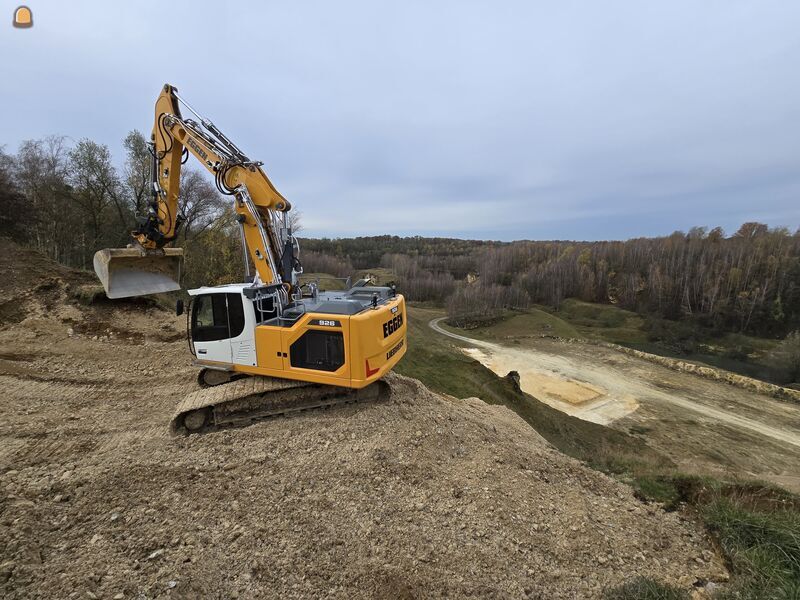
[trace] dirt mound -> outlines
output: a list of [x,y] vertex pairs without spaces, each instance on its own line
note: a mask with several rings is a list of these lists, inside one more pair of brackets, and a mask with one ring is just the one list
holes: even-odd
[[[251,427],[186,438],[170,438],[166,427],[175,404],[196,385],[184,340],[170,341],[159,333],[180,333],[184,319],[156,309],[122,309],[112,304],[84,306],[58,305],[49,311],[25,290],[37,279],[21,275],[0,293],[15,294],[26,316],[0,328],[0,385],[5,392],[0,408],[0,595],[6,598],[51,597],[105,598],[292,597],[597,597],[606,588],[641,574],[684,586],[725,577],[699,524],[634,499],[631,489],[557,452],[511,411],[473,399],[459,400],[435,395],[414,380],[392,375],[390,400],[265,421]],[[73,271],[51,276],[71,286]],[[103,322],[101,335],[80,332]],[[141,336],[115,335],[106,324]]]
[[8,238],[0,237],[0,272],[4,275],[0,280],[0,295],[5,298],[27,292],[33,288],[53,279],[60,279],[67,283],[77,284],[96,283],[91,281],[91,274],[85,271],[68,268],[50,259],[38,252],[22,247]]
[[63,303],[65,294],[71,288],[89,283],[89,274],[63,267],[36,252],[25,249],[8,239],[0,237],[0,310],[0,327],[20,322],[34,312],[41,314],[47,312]]
[[0,237],[0,329],[22,324],[23,329],[37,331],[40,335],[58,323],[60,331],[72,337],[119,339],[136,343],[142,342],[147,336],[166,341],[182,339],[183,335],[173,328],[151,331],[153,315],[164,310],[152,298],[135,298],[111,301],[106,296],[100,283],[92,272],[69,268],[59,264],[38,252],[24,248],[7,238]]
[[[3,414],[3,422],[19,421],[14,430],[3,433],[10,450],[2,462],[3,593],[7,597],[49,596],[55,590],[106,597],[314,597],[399,597],[469,596],[596,597],[606,588],[641,573],[684,585],[724,576],[699,525],[634,500],[630,489],[556,452],[512,412],[474,400],[458,401],[437,397],[412,380],[393,376],[391,401],[270,421],[249,428],[186,438],[168,438],[164,429],[178,389],[167,387],[148,401],[115,386],[7,383],[16,399],[29,398],[29,415]],[[47,410],[47,406],[70,417],[64,422]]]

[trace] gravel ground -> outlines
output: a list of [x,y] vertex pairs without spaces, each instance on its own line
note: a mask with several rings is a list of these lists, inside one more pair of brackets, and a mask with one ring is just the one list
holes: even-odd
[[[381,402],[313,412],[206,435],[176,438],[167,433],[168,418],[179,399],[195,386],[179,319],[155,308],[137,305],[73,306],[69,292],[82,278],[37,259],[18,278],[8,277],[0,285],[0,310],[0,383],[5,395],[0,407],[0,595],[6,598],[388,598],[471,597],[591,598],[638,574],[686,587],[727,578],[701,526],[687,516],[637,502],[631,489],[557,452],[511,411],[473,399],[459,400],[435,395],[413,379],[390,375],[391,397]],[[45,292],[29,293],[31,280],[48,282]]]

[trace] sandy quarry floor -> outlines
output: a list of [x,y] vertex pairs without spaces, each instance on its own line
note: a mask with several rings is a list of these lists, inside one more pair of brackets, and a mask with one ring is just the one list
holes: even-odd
[[0,282],[0,389],[0,596],[7,598],[388,598],[469,597],[595,598],[605,589],[642,573],[686,587],[727,577],[701,527],[687,516],[635,501],[629,488],[558,453],[512,412],[473,400],[446,399],[429,392],[413,380],[393,376],[390,400],[265,421],[247,428],[182,438],[169,437],[166,426],[176,402],[194,386],[181,320],[152,307],[71,306],[68,291],[83,279],[34,261],[24,274],[11,278],[0,254],[5,277]]
[[520,375],[521,389],[562,412],[591,422],[606,425],[631,413],[640,406],[635,397],[629,393],[628,385],[617,380],[614,375],[605,371],[590,372],[586,369],[578,371],[578,365],[565,356],[527,349],[523,351],[495,344],[478,348],[464,348],[463,352],[501,376],[502,372],[517,371]]
[[[588,344],[568,343],[547,339],[528,339],[524,345],[508,346],[469,338],[443,329],[436,319],[430,323],[434,329],[465,344],[464,351],[501,376],[514,369],[520,373],[522,390],[568,414],[642,435],[652,446],[666,454],[689,472],[709,472],[732,476],[741,474],[770,480],[800,492],[800,406],[780,401],[726,384],[679,372],[609,349]],[[586,389],[599,394],[593,397]]]

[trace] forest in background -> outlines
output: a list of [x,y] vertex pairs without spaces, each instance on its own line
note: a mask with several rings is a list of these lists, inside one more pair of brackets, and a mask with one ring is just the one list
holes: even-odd
[[[72,142],[61,135],[23,142],[14,154],[0,147],[0,234],[42,252],[58,262],[73,267],[91,269],[94,251],[107,247],[123,247],[130,242],[129,232],[135,228],[138,216],[145,214],[150,197],[150,155],[144,135],[133,129],[124,140],[125,157],[121,168],[116,167],[108,147],[88,139]],[[187,287],[217,284],[240,280],[242,276],[241,251],[236,223],[229,199],[220,194],[206,173],[186,165],[182,168],[179,213],[183,221],[175,244],[187,249],[181,284]]]
[[[401,292],[410,300],[446,305],[451,323],[466,327],[490,323],[509,311],[543,305],[557,311],[567,298],[617,306],[645,316],[650,337],[679,352],[690,353],[700,335],[720,335],[731,332],[774,338],[800,339],[800,312],[800,232],[750,222],[729,235],[719,228],[696,227],[664,237],[598,242],[546,241],[501,242],[436,238],[381,236],[340,239],[301,239],[301,259],[306,271],[347,277],[360,270],[382,267],[391,271]],[[125,138],[122,168],[116,167],[108,147],[85,138],[73,143],[59,135],[22,143],[15,153],[0,151],[0,232],[69,266],[91,269],[93,253],[99,248],[124,246],[149,198],[150,157],[144,135],[134,130]],[[182,284],[187,288],[242,280],[240,240],[228,199],[220,195],[206,174],[187,166],[183,169],[179,211],[184,223],[176,243],[187,250]],[[800,380],[800,349],[796,350],[796,369],[785,376],[792,381]]]
[[639,238],[622,242],[520,241],[510,243],[433,238],[402,238],[387,236],[357,238],[304,240],[305,264],[308,270],[330,272],[338,275],[378,265],[393,270],[404,293],[416,300],[446,303],[452,318],[464,326],[471,320],[489,319],[501,308],[523,309],[534,303],[558,308],[566,298],[577,298],[587,302],[610,303],[629,310],[673,320],[687,320],[720,332],[731,331],[781,337],[800,326],[800,233],[756,223],[746,223],[729,237],[719,228],[709,230],[701,227],[659,238]]

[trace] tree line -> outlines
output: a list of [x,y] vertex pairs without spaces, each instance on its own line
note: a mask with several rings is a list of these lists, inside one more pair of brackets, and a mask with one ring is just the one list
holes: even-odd
[[590,302],[611,303],[627,309],[672,320],[688,320],[717,331],[734,331],[768,335],[784,335],[800,326],[800,233],[750,222],[728,236],[719,228],[697,227],[663,237],[594,242],[549,241],[490,242],[431,238],[399,238],[388,236],[330,240],[304,240],[304,247],[341,262],[344,268],[364,269],[378,264],[393,270],[407,295],[415,300],[447,302],[453,317],[463,320],[475,316],[487,316],[505,308],[524,308],[534,302],[558,309],[565,298],[576,298]]
[[[662,237],[598,242],[542,241],[509,242],[393,236],[300,240],[305,270],[347,277],[357,270],[385,267],[395,274],[399,286],[410,299],[447,305],[453,317],[465,320],[489,318],[506,308],[525,308],[534,302],[558,309],[565,297],[612,304],[648,315],[694,323],[718,331],[734,331],[781,336],[800,327],[800,233],[748,222],[733,233],[699,227]],[[94,252],[99,248],[125,245],[139,215],[145,212],[150,195],[150,156],[144,135],[134,129],[123,141],[125,155],[121,167],[116,167],[108,147],[85,138],[72,143],[61,135],[23,142],[13,154],[0,150],[0,235],[9,236],[67,265],[90,269]],[[190,287],[242,280],[241,248],[229,199],[220,195],[208,177],[188,165],[183,169],[179,210],[184,221],[177,244],[187,249],[183,283]]]
[[[73,267],[91,269],[94,251],[107,247],[123,247],[130,242],[130,233],[136,226],[138,217],[145,214],[150,197],[150,155],[144,135],[134,129],[123,140],[125,155],[121,168],[117,167],[107,146],[88,139],[81,139],[73,143],[61,135],[23,142],[14,154],[0,149],[0,234],[41,252],[59,262]],[[192,287],[240,280],[243,272],[237,229],[229,199],[222,196],[204,173],[187,165],[182,168],[179,212],[183,220],[176,244],[187,249],[182,277],[184,286]]]

